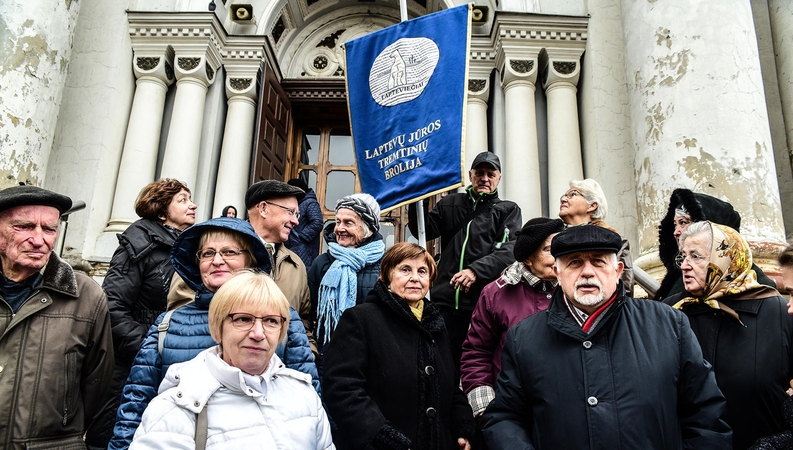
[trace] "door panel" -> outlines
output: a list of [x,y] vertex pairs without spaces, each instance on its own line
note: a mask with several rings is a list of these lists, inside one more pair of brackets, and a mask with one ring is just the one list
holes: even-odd
[[254,148],[254,157],[253,172],[251,176],[251,183],[268,179],[286,181],[288,174],[288,150],[289,134],[291,126],[291,104],[286,94],[268,64],[263,61],[260,73],[260,90],[259,103],[257,109],[257,119],[256,136]]

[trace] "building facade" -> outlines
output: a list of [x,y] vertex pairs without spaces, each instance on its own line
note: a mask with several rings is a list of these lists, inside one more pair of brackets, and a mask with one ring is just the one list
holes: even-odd
[[[336,198],[360,190],[351,142],[344,84],[343,42],[399,22],[399,4],[392,0],[130,0],[107,2],[96,0],[5,0],[0,6],[0,184],[33,183],[84,201],[88,208],[70,217],[63,253],[68,261],[99,276],[117,244],[116,235],[137,218],[133,208],[138,191],[149,182],[166,176],[187,182],[199,207],[198,221],[214,217],[229,203],[243,209],[243,194],[252,180],[303,177],[316,192],[327,218],[331,218]],[[793,44],[793,5],[786,0],[475,0],[474,7],[467,104],[466,167],[478,152],[490,149],[501,157],[503,168],[501,196],[519,203],[525,219],[558,213],[558,199],[571,179],[593,178],[601,182],[610,203],[607,221],[631,241],[638,265],[659,278],[664,274],[657,256],[657,228],[673,188],[684,187],[730,201],[742,215],[742,230],[762,267],[773,267],[775,255],[793,229]],[[406,0],[411,19],[457,5],[457,0]],[[384,218],[389,241],[407,240],[405,211],[397,209]]]

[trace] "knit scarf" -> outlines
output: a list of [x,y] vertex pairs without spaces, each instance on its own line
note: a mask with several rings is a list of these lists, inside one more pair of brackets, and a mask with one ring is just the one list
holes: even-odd
[[365,265],[375,263],[381,259],[385,250],[385,245],[382,240],[376,240],[360,247],[344,247],[334,242],[329,242],[329,252],[335,259],[321,280],[318,296],[318,332],[324,339],[324,344],[330,341],[330,335],[337,325],[343,311],[356,304],[357,288],[357,274]]

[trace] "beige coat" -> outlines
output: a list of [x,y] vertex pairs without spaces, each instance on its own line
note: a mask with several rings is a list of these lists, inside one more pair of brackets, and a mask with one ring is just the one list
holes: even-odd
[[[311,310],[310,296],[305,265],[299,257],[282,243],[276,245],[275,275],[274,280],[286,297],[291,307],[297,311],[301,317],[314,354],[316,355],[317,351],[316,341],[311,333],[312,325],[309,319]],[[191,302],[195,299],[195,292],[189,287],[176,272],[173,277],[167,303],[167,309],[172,310]]]
[[90,420],[102,404],[112,377],[114,362],[111,327],[105,294],[96,282],[82,273],[75,273],[71,267],[53,254],[44,270],[43,276],[29,298],[15,315],[4,300],[0,301],[0,449],[84,449],[83,436]]

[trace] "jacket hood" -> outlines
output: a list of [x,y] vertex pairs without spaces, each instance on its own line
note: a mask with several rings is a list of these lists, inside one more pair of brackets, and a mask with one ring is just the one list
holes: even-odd
[[671,196],[667,213],[659,225],[659,256],[666,269],[667,273],[655,298],[662,298],[671,287],[680,275],[680,270],[676,267],[674,259],[678,251],[678,245],[674,237],[674,219],[675,209],[682,206],[687,210],[693,222],[707,220],[730,227],[740,232],[741,216],[730,203],[706,194],[696,193],[688,189],[680,188],[674,190]]
[[306,192],[304,197],[300,201],[301,204],[307,200],[312,199],[316,200],[316,195],[314,191],[314,190],[309,188]]
[[206,292],[202,282],[196,258],[199,241],[204,232],[212,228],[227,229],[241,234],[248,238],[253,250],[253,255],[257,262],[256,270],[271,274],[272,265],[271,260],[262,240],[255,232],[250,223],[236,218],[215,218],[187,228],[175,241],[171,251],[171,261],[175,270],[192,290],[199,292]]

